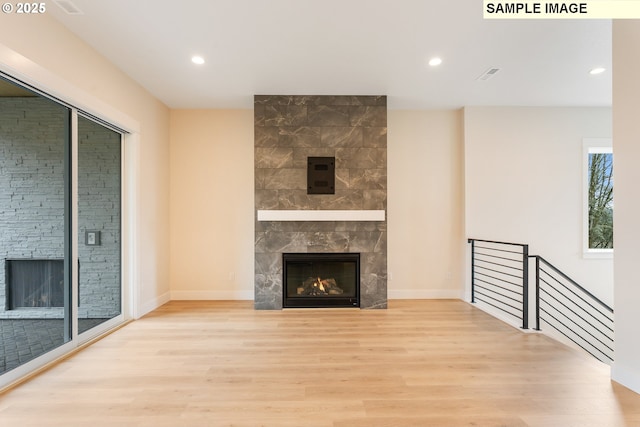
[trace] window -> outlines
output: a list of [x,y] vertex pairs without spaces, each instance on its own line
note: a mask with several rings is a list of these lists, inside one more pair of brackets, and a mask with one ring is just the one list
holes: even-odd
[[614,196],[613,157],[611,139],[584,139],[584,213],[584,254],[590,256],[600,255],[610,257],[613,252],[613,222]]

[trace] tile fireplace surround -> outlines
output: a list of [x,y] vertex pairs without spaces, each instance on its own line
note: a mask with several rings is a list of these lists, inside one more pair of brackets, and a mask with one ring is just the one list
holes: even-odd
[[[386,217],[387,197],[387,109],[385,96],[284,96],[258,95],[254,97],[255,179],[255,309],[282,309],[282,253],[308,252],[359,252],[361,260],[360,281],[360,308],[387,308],[387,221]],[[335,194],[307,194],[307,157],[335,157]]]

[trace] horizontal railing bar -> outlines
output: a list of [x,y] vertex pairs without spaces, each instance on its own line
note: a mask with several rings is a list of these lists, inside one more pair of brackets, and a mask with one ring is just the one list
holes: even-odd
[[[602,321],[590,313],[586,311],[585,312],[590,316],[604,328],[608,330],[608,332],[602,330],[588,320],[581,316],[557,298],[552,295],[546,290],[541,288],[541,291],[547,295],[552,299],[575,315],[582,320],[588,325],[605,336],[609,337],[608,333],[612,333],[614,332],[613,328]],[[554,305],[549,302],[540,298],[545,302],[551,307]],[[578,305],[575,307],[578,307],[584,311],[584,309]],[[613,323],[613,321],[610,322]]]
[[477,292],[477,293],[493,300],[503,305],[511,308],[517,311],[517,312],[521,312],[522,310],[519,308],[506,303],[506,302],[501,301],[494,298],[489,295],[484,294],[480,292]]
[[[598,359],[601,359],[598,357],[575,340],[564,332],[559,329],[559,328],[548,321],[544,319],[541,319],[549,325],[555,329],[564,336],[569,339],[584,350],[590,354]],[[613,361],[613,359],[601,350],[589,342],[584,339],[585,338],[580,337],[582,341],[588,344],[607,358],[608,360]],[[548,313],[547,314],[557,321],[567,329],[571,330],[559,320],[552,315]]]
[[[561,282],[542,268],[539,269],[544,273],[550,278],[557,283],[562,286],[594,310],[613,322],[613,319],[610,318],[608,314],[601,311],[584,298],[572,290],[567,286]],[[554,287],[551,284],[541,278],[541,281],[552,287]],[[570,299],[560,291],[554,288],[558,293],[564,296],[568,299]],[[594,299],[598,302],[600,300]],[[586,313],[586,309],[583,309]],[[610,313],[613,314],[613,312]]]
[[[606,351],[607,350],[612,354],[615,352],[612,348],[605,344],[601,345],[606,348],[606,350],[601,348],[597,346],[591,341],[586,338],[570,328],[557,318],[544,310],[541,310],[542,313],[547,315],[558,322],[563,325],[566,330],[563,331],[556,327],[553,328],[555,329],[567,338],[572,338],[569,336],[573,336],[578,338],[582,341],[589,344],[590,347],[592,347],[602,354],[607,354]],[[540,320],[552,326],[554,326],[551,320],[541,316]]]
[[489,264],[495,265],[513,270],[514,270],[522,272],[524,270],[521,268],[515,267],[504,264],[499,263],[485,260],[484,259],[476,258],[476,262],[488,263]]
[[483,266],[477,265],[476,263],[476,268],[480,268],[484,270],[492,271],[506,276],[514,277],[520,279],[522,279],[522,276],[519,276],[508,273],[502,272],[498,270],[496,270]]
[[[583,318],[577,313],[575,312],[560,300],[545,289],[541,286],[540,290],[548,295],[560,304],[579,317],[583,320],[588,324],[596,329],[589,321]],[[604,327],[608,329],[613,333],[615,331],[600,319],[589,312],[583,307],[579,305],[574,303],[575,306],[579,308],[588,315],[598,322]],[[560,292],[552,285],[547,282],[541,278],[540,281],[546,284],[568,300],[571,301],[568,297]],[[613,323],[613,319],[606,319]],[[592,308],[597,311],[593,306]],[[589,303],[585,301],[585,303]],[[603,315],[603,313],[599,313]]]
[[[476,282],[481,282],[486,284],[492,286],[499,288],[516,295],[520,295],[522,294],[518,292],[504,287],[481,279],[476,279]],[[519,301],[517,302],[521,302],[523,301]]]
[[[591,351],[586,348],[581,344],[568,335],[564,332],[560,330],[557,326],[550,322],[546,320],[542,319],[546,324],[550,326],[557,331],[563,336],[570,340],[579,347],[597,359],[602,361],[602,358],[598,357]],[[613,362],[613,358],[598,348],[594,347],[591,343],[587,342],[590,346],[594,348],[608,360]],[[562,322],[559,323],[562,324]]]
[[476,246],[476,249],[484,249],[497,252],[508,253],[520,255],[524,254],[523,253],[523,251],[511,251],[511,250],[495,248],[482,246]]
[[[564,317],[570,321],[580,329],[599,342],[613,352],[613,349],[604,342],[590,332],[585,328],[581,326],[571,318],[567,316]],[[603,335],[610,341],[613,343],[613,339],[608,336],[598,329],[594,327],[594,328]],[[571,328],[565,325],[565,326],[575,334],[579,336],[586,341],[586,339],[582,337],[579,333],[575,331]],[[550,303],[543,298],[540,299],[558,312],[560,310],[555,309]],[[548,311],[541,308],[547,314],[552,315]],[[589,325],[592,326],[594,325]]]
[[[476,284],[476,287],[480,288],[498,295],[506,299],[508,299],[517,303],[522,303],[522,300],[519,300],[514,298],[500,293],[492,289]],[[502,287],[496,286],[497,287],[501,289],[503,289]],[[495,297],[492,298],[496,299]]]
[[[613,337],[609,336],[606,332],[594,327],[591,328],[587,328],[581,325],[572,318],[568,316],[562,316],[567,320],[576,326],[576,329],[571,329],[568,325],[564,325],[568,328],[576,335],[587,341],[586,337],[581,333],[583,332],[591,337],[610,350],[613,351],[612,344],[613,346],[614,341]],[[561,316],[563,313],[557,309],[547,301],[543,300],[543,302],[547,304],[546,309],[542,306],[539,308],[544,312],[550,315],[552,311]]]
[[[487,257],[506,259],[504,260],[522,263],[522,252],[504,251],[499,251],[502,252],[507,252],[511,254],[520,255],[518,258],[511,258],[504,256],[500,256],[489,253],[477,251],[475,251],[476,255],[489,256]],[[489,250],[489,247],[485,249]]]
[[485,292],[486,291],[491,292],[491,290],[481,287],[483,286],[478,286],[479,290],[478,294],[490,299],[494,301],[495,303],[500,304],[503,306],[506,306],[513,309],[517,312],[519,313],[522,311],[518,304],[515,306],[508,303],[510,302],[506,301],[505,302],[506,297],[504,298],[497,298],[490,294]]
[[[494,279],[503,283],[507,283],[511,285],[515,286],[521,289],[522,288],[522,284],[520,283],[516,283],[503,279],[494,276],[481,272],[476,271],[475,273],[478,275],[484,276],[489,278]],[[516,292],[518,291],[514,291],[512,292]]]
[[476,297],[477,300],[493,307],[515,318],[519,320],[521,320],[521,317],[508,311],[489,302],[482,299],[483,298],[478,298]]
[[614,340],[611,335],[615,332],[612,328],[605,324],[599,321],[604,329],[598,327],[581,316],[566,305],[561,301],[555,298],[547,292],[543,291],[543,293],[550,297],[551,299],[564,307],[585,323],[587,325],[581,325],[571,317],[561,312],[552,302],[545,300],[541,295],[540,300],[545,303],[559,313],[564,315],[564,317],[572,321],[578,327],[588,333],[587,326],[591,329],[597,332],[603,336],[609,341],[613,342]]
[[609,312],[614,313],[614,310],[591,293],[581,286],[575,281],[568,276],[541,256],[538,256],[541,261],[542,261],[551,268],[557,273],[564,278],[570,282],[576,287],[607,309]]
[[[547,314],[551,318],[559,323],[568,331],[561,331],[558,327],[553,325],[554,324],[547,319],[543,318],[540,319],[552,326],[566,337],[570,339],[569,331],[573,336],[578,338],[591,347],[606,356],[607,354],[603,349],[598,347],[584,337],[577,333],[559,319],[549,312],[543,309],[542,308],[542,312]],[[613,353],[615,351],[609,347],[604,345],[607,349]]]

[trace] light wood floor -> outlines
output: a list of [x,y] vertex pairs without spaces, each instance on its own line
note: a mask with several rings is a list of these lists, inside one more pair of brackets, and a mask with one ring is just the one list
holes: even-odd
[[324,426],[347,427],[405,426],[497,426],[592,427],[640,426],[640,396],[610,381],[608,367],[543,336],[514,329],[463,302],[451,300],[391,301],[388,310],[308,309],[282,311],[254,311],[251,302],[171,302],[142,319],[128,325],[39,376],[0,397],[0,426],[47,426]]

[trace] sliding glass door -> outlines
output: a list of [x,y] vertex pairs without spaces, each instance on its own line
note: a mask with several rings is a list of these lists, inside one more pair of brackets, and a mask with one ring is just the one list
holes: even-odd
[[77,223],[78,235],[78,332],[83,333],[104,322],[121,314],[122,297],[121,280],[121,219],[121,134],[87,118],[79,116],[77,121],[78,205],[78,219]]
[[74,109],[0,77],[0,387],[18,371],[44,364],[67,346],[71,349],[85,336],[91,337],[122,321],[121,249],[122,245],[122,134],[84,116]]

